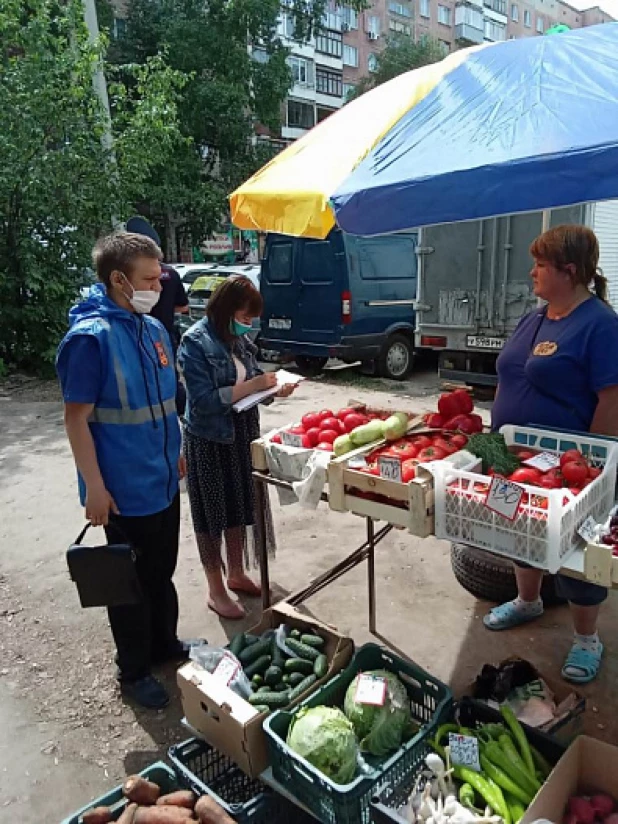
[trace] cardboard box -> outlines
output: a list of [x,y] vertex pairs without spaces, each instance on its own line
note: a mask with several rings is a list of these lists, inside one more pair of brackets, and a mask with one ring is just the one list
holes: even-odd
[[568,800],[574,794],[590,794],[594,792],[605,792],[616,798],[618,794],[618,747],[581,735],[564,754],[526,812],[520,824],[530,824],[542,818],[559,824],[563,821]]
[[[269,765],[266,741],[262,727],[263,717],[249,703],[212,675],[191,661],[178,670],[178,680],[184,713],[188,723],[203,736],[205,740],[235,761],[246,774],[253,778],[259,776]],[[312,691],[331,678],[346,666],[352,657],[354,645],[351,639],[340,634],[335,629],[301,613],[289,604],[282,602],[264,613],[259,624],[247,631],[257,635],[283,623],[306,631],[317,630],[325,639],[325,652],[330,663],[328,674],[313,685]],[[297,703],[305,697],[306,693],[297,699],[291,706]]]

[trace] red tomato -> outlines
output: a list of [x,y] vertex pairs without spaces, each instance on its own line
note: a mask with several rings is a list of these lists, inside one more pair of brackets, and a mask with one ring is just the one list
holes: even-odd
[[569,491],[575,496],[579,495],[582,491],[582,489],[578,487],[572,486],[570,488],[569,486]]
[[435,413],[425,416],[425,422],[429,428],[437,429],[441,429],[444,424],[444,419],[442,415]]
[[430,437],[422,435],[423,436],[413,437],[412,441],[415,446],[418,450],[424,449],[433,446],[433,441]]
[[343,426],[342,422],[337,418],[332,416],[322,419],[320,424],[320,428],[322,431],[327,430],[331,430],[342,434],[341,430]]
[[299,435],[303,435],[305,434],[305,430],[304,426],[300,425],[295,425],[297,426],[290,427],[287,431],[291,434]]
[[312,442],[313,441],[309,438],[308,434],[305,434],[301,436],[302,447],[307,448],[313,448],[316,444]]
[[463,434],[456,434],[449,437],[449,440],[452,445],[458,449],[464,449],[468,442],[468,437]]
[[320,444],[327,443],[333,444],[335,439],[338,437],[340,433],[333,430],[327,429],[322,429],[319,436],[319,440]]
[[562,454],[560,458],[560,465],[561,469],[566,463],[573,461],[583,462],[586,463],[586,461],[584,457],[579,450],[571,449]]
[[433,446],[438,448],[445,452],[447,456],[452,454],[457,451],[457,447],[442,437],[438,435],[434,440]]
[[325,421],[323,420],[327,418],[331,418],[334,416],[332,411],[327,409],[325,409],[317,413],[320,419],[320,422]]
[[363,425],[365,419],[359,413],[352,412],[342,418],[339,418],[343,423],[346,432],[348,433],[358,427]]
[[446,453],[441,449],[435,446],[431,446],[421,450],[418,455],[418,460],[421,462],[440,460],[446,457]]
[[590,467],[588,471],[589,478],[592,480],[596,479],[598,477],[602,474],[602,469],[598,467]]
[[524,449],[517,449],[517,455],[522,462],[528,460],[532,459],[537,453],[530,450]]
[[417,461],[413,460],[404,460],[402,464],[402,483],[408,483],[413,480],[416,474],[416,469]]
[[575,460],[567,461],[561,465],[562,473],[569,486],[582,486],[588,478],[589,469],[587,463],[580,459],[581,460]]
[[470,393],[465,389],[458,389],[453,393],[459,405],[459,412],[465,414],[471,414],[474,408],[474,404]]
[[319,442],[316,448],[325,451],[331,452],[333,451],[333,447],[332,443],[326,442]]
[[518,483],[532,485],[538,485],[542,477],[542,473],[537,469],[530,467],[522,467],[517,469],[509,476],[509,480]]
[[282,443],[282,439],[280,434],[276,434],[270,439],[272,443],[280,444]]
[[385,454],[400,458],[402,460],[407,460],[416,458],[418,450],[416,446],[412,443],[404,440],[401,440],[392,445],[383,453]]
[[555,475],[551,476],[548,472],[547,474],[542,476],[538,484],[540,486],[547,489],[557,489],[562,488],[563,485],[562,480]]
[[353,414],[361,414],[353,408],[343,408],[336,413],[335,417],[343,421],[348,415]]
[[316,447],[321,438],[321,431],[319,427],[314,427],[307,430],[306,435],[309,440],[310,446],[312,447]]
[[546,479],[554,479],[558,482],[560,486],[565,486],[565,480],[563,475],[560,469],[557,467],[542,475]]
[[306,430],[309,430],[320,426],[320,415],[317,413],[308,413],[302,417],[302,424]]

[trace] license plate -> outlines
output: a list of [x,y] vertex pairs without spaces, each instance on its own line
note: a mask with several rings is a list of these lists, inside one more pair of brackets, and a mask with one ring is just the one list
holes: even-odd
[[502,349],[505,344],[505,340],[501,338],[480,336],[468,335],[466,341],[467,347],[472,348],[496,350]]
[[283,330],[287,330],[291,329],[292,324],[291,319],[275,318],[270,318],[269,321],[269,328],[274,329]]

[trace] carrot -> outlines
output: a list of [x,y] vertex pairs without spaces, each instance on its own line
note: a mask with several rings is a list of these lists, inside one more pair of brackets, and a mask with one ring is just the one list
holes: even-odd
[[161,792],[159,786],[138,775],[134,775],[127,778],[123,786],[123,794],[131,801],[144,806],[154,805],[159,797]]
[[200,824],[234,824],[233,819],[229,817],[225,810],[208,795],[203,795],[197,802],[195,808],[195,812]]
[[193,820],[193,815],[191,810],[175,806],[153,806],[149,807],[139,807],[134,817],[133,824],[182,824],[184,822]]
[[138,806],[136,803],[130,803],[126,807],[117,821],[116,824],[133,824],[134,819]]
[[113,819],[112,813],[110,807],[98,807],[87,811],[82,816],[82,820],[83,824],[109,824]]
[[161,797],[156,801],[157,806],[175,806],[193,810],[196,802],[196,798],[193,792],[189,790],[179,790]]

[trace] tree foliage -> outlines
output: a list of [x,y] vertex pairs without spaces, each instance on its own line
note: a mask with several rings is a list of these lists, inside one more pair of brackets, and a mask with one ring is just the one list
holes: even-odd
[[101,142],[108,123],[93,86],[93,73],[102,59],[98,44],[89,43],[81,0],[3,0],[0,11],[0,283],[0,366],[43,372],[52,365],[57,343],[66,329],[68,308],[78,293],[95,236],[111,228],[113,216],[125,215],[150,174],[153,157],[174,151],[184,143],[177,127],[175,100],[184,79],[167,67],[159,56],[140,66],[129,67],[110,86],[110,99],[114,116],[114,156]]
[[354,91],[352,97],[357,97],[405,72],[442,60],[445,55],[444,49],[438,40],[430,38],[424,38],[418,41],[412,40],[409,36],[398,34],[389,38],[386,47],[377,57],[376,71],[361,80]]

